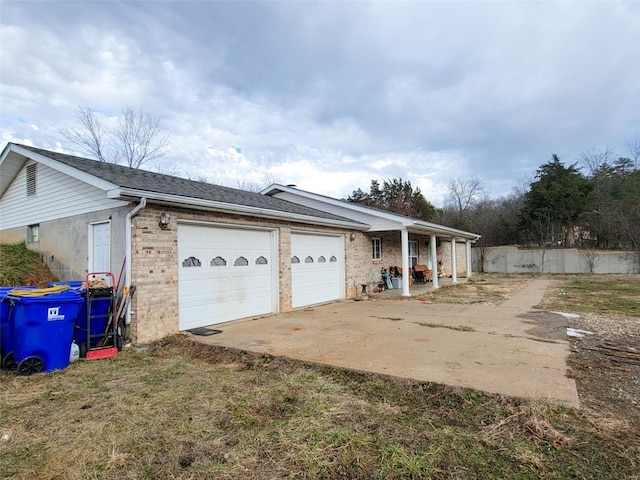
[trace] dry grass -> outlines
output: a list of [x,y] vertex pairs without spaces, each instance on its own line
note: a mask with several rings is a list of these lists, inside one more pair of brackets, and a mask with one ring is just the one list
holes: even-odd
[[32,285],[42,287],[46,287],[48,282],[58,280],[42,261],[38,253],[27,248],[24,242],[13,244],[0,244],[0,286],[17,286]]
[[640,317],[640,275],[564,275],[562,276],[553,276],[555,286],[547,291],[542,306],[547,309],[571,312],[591,312],[609,316]]
[[530,277],[520,275],[496,274],[475,274],[465,282],[455,285],[445,285],[436,290],[430,291],[419,297],[418,300],[439,303],[471,304],[472,303],[496,305],[504,301],[518,291],[525,287]]
[[178,335],[157,343],[144,353],[129,350],[110,360],[76,362],[64,371],[18,378],[11,372],[0,373],[0,435],[7,434],[10,440],[0,443],[0,471],[6,479],[84,479],[91,478],[172,479],[370,478],[389,479],[420,478],[632,478],[640,448],[628,439],[636,432],[623,422],[614,426],[594,424],[583,411],[440,385],[390,379],[204,345]]
[[[636,370],[628,370],[576,351],[570,356],[571,369],[585,406],[581,410],[470,390],[363,374],[205,345],[177,335],[156,343],[147,351],[126,350],[113,359],[76,362],[64,371],[18,378],[13,372],[0,371],[0,438],[0,477],[14,479],[295,479],[403,479],[407,478],[454,479],[500,478],[521,479],[635,479],[640,468],[640,438],[636,405],[614,394],[637,379]],[[478,275],[471,282],[437,292],[443,301],[499,303],[527,284],[528,277]],[[581,301],[566,292],[574,277],[553,277],[554,285],[545,301],[556,310],[571,308],[594,297],[586,291],[601,285],[590,282]],[[629,328],[629,313],[619,307],[615,315],[597,321],[603,333]],[[640,290],[610,287],[607,295],[638,296]],[[627,285],[627,279],[607,277],[608,281]],[[604,306],[629,305],[615,300]]]

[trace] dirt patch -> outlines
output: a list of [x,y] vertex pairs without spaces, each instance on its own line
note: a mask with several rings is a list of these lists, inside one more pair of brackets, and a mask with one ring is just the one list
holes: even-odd
[[[577,330],[580,336],[570,338],[572,353],[569,358],[570,375],[576,380],[582,404],[592,409],[627,418],[640,426],[640,353],[640,334],[639,330],[640,318],[628,323],[624,322],[628,328],[622,329],[618,320],[594,314],[585,315],[568,319],[569,326]],[[640,432],[636,442],[640,443]]]
[[521,276],[482,274],[474,274],[474,276],[463,283],[443,286],[438,289],[429,292],[416,298],[419,301],[426,301],[438,303],[475,304],[497,305],[505,301],[528,284],[529,278]]

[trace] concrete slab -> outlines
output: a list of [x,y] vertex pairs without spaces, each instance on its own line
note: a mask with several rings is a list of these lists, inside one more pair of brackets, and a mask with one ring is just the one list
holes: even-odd
[[580,406],[575,381],[567,377],[566,359],[569,353],[569,345],[566,335],[566,319],[562,316],[532,309],[540,302],[549,281],[536,279],[500,306],[443,304],[433,304],[410,300],[382,300],[348,301],[315,307],[283,314],[216,325],[223,333],[207,337],[197,336],[192,337],[204,343],[293,358],[328,365],[471,388],[512,396],[528,397]]

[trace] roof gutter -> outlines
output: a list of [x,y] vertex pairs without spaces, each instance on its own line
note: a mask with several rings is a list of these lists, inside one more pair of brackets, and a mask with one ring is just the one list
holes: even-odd
[[162,203],[177,206],[184,206],[192,208],[200,208],[204,210],[255,216],[263,218],[294,221],[318,225],[344,227],[363,231],[367,230],[370,226],[357,222],[345,221],[278,211],[264,208],[241,205],[168,194],[144,191],[132,189],[121,188],[109,190],[107,193],[108,198],[116,199],[129,198],[144,198],[158,203]]
[[[125,273],[125,286],[131,286],[132,270],[131,260],[132,258],[132,230],[133,224],[132,220],[138,213],[142,209],[146,206],[147,201],[147,197],[142,197],[137,205],[127,213],[125,224],[125,260],[126,264]],[[131,324],[131,302],[129,302],[126,314],[126,325]]]

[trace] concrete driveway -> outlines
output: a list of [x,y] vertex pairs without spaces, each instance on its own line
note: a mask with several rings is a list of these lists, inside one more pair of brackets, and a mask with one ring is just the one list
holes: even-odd
[[532,309],[540,301],[548,284],[548,280],[532,280],[525,288],[498,306],[445,304],[431,304],[413,300],[384,300],[346,301],[268,317],[238,321],[212,327],[224,331],[217,335],[192,337],[204,343],[281,356],[327,365],[470,388],[507,395],[552,400],[578,407],[579,401],[574,379],[567,378],[566,359],[570,351],[566,333],[566,319],[560,315]]

